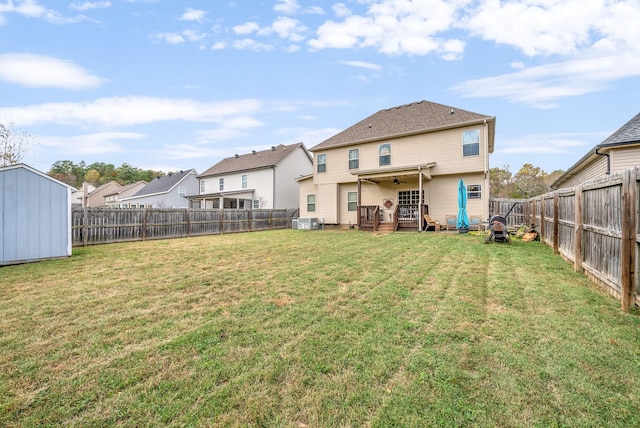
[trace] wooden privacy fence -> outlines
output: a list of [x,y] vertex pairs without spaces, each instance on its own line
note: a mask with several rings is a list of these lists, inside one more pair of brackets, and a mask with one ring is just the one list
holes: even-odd
[[639,169],[631,169],[622,173],[586,182],[577,187],[561,189],[541,196],[519,201],[522,208],[522,224],[534,225],[540,236],[540,240],[553,248],[555,252],[572,262],[576,271],[583,272],[592,280],[621,301],[622,308],[626,310],[632,305],[640,305],[640,276],[635,274],[638,269],[640,257],[640,234],[638,234],[640,222],[638,200],[640,173]]
[[256,231],[289,228],[291,223],[291,218],[298,211],[285,209],[275,210],[189,209],[165,209],[145,208],[141,209],[75,208],[72,211],[72,242],[74,246],[84,246],[98,244],[145,240],[175,238],[205,235]]

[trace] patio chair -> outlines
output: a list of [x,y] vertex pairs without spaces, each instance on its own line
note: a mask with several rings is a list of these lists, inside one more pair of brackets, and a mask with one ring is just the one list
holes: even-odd
[[457,230],[457,216],[455,215],[445,215],[446,227],[446,231],[453,230]]
[[424,214],[423,216],[425,223],[424,229],[423,230],[427,231],[428,229],[432,227],[434,231],[439,231],[440,229],[440,222],[432,219],[430,217],[428,214]]
[[469,221],[469,229],[471,230],[475,230],[479,231],[483,229],[482,221],[482,217],[480,216],[475,215],[471,215]]

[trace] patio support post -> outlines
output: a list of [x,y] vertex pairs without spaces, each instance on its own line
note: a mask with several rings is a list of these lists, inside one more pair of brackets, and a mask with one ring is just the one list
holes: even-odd
[[359,229],[360,229],[361,223],[361,189],[362,187],[360,178],[358,178],[357,185],[357,214],[358,212],[357,219],[357,224]]
[[423,207],[425,202],[422,198],[423,192],[423,175],[421,167],[418,167],[418,172],[419,172],[418,176],[419,186],[418,199],[419,203],[418,212],[418,232],[422,231],[423,214]]

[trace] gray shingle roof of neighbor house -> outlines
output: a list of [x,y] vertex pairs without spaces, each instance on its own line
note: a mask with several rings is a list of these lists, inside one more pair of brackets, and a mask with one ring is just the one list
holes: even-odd
[[289,145],[282,145],[274,146],[270,149],[261,151],[254,151],[249,154],[237,155],[226,158],[214,165],[199,175],[198,178],[226,174],[233,172],[245,171],[272,167],[277,165],[287,156],[291,153],[300,148],[309,156],[303,143],[297,143]]
[[177,173],[170,173],[164,176],[159,177],[149,182],[146,186],[136,193],[133,197],[137,197],[142,196],[160,193],[165,193],[171,190],[192,172],[196,173],[193,169],[185,171],[181,171]]
[[619,145],[627,143],[636,143],[640,142],[640,113],[639,113],[610,136],[602,142],[599,146],[602,147],[606,146]]
[[312,152],[328,148],[352,145],[372,141],[436,131],[444,129],[463,126],[467,124],[481,123],[486,120],[489,124],[489,152],[493,153],[493,146],[495,127],[495,117],[480,114],[428,101],[423,100],[417,102],[381,110],[350,127],[324,141],[310,149]]
[[634,144],[640,144],[640,112],[630,120],[599,144],[594,147],[579,160],[568,169],[553,182],[550,187],[555,188],[567,179],[576,174],[582,166],[586,165],[601,154],[598,150]]

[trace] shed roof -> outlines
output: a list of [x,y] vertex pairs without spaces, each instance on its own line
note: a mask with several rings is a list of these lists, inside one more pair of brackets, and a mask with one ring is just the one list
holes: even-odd
[[0,171],[7,171],[13,169],[25,169],[33,173],[43,177],[56,183],[71,189],[71,191],[78,191],[74,187],[52,177],[47,174],[32,167],[26,164],[20,163],[19,164],[11,165],[3,167],[0,167]]
[[274,146],[270,149],[261,151],[254,151],[249,154],[237,155],[226,158],[211,167],[198,176],[198,178],[252,170],[268,168],[276,166],[287,156],[300,148],[308,155],[307,151],[302,142],[289,145],[282,145]]
[[[178,184],[184,180],[191,173],[195,174],[195,170],[191,169],[186,171],[181,171],[177,173],[170,173],[164,176],[158,177],[150,182],[144,187],[131,197],[136,197],[169,192]],[[130,198],[126,198],[122,200],[129,199]]]
[[313,147],[310,151],[315,151],[335,147],[345,146],[367,142],[436,131],[449,128],[453,128],[485,121],[490,122],[489,153],[493,152],[493,139],[495,124],[495,117],[480,114],[433,102],[423,100],[417,102],[381,110]]

